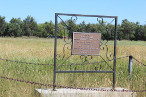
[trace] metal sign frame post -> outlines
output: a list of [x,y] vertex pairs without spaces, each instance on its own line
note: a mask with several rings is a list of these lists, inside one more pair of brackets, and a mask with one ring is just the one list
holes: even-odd
[[[90,15],[74,14],[69,14],[59,13],[55,13],[55,37],[54,52],[54,69],[53,84],[53,90],[55,90],[56,84],[56,74],[59,73],[112,73],[113,75],[113,89],[115,88],[116,72],[116,53],[117,37],[117,16],[111,16],[95,15]],[[71,16],[71,18],[72,20],[72,17],[76,17],[77,20],[77,17],[92,17],[97,18],[97,21],[99,17],[102,21],[103,23],[103,18],[109,18],[114,20],[115,21],[114,26],[115,24],[114,28],[115,26],[114,33],[114,52],[112,60],[113,62],[113,67],[111,67],[111,70],[57,70],[56,66],[57,67],[58,66],[57,61],[57,40],[58,24],[58,18],[61,19],[62,22],[65,23],[60,17],[61,16]],[[105,62],[108,66],[108,61],[112,61],[107,57],[108,49],[107,44],[106,44],[108,41],[108,39],[106,43],[105,42],[106,48],[107,46],[106,56],[108,60],[106,60],[101,56],[99,55],[100,58],[104,60],[102,61],[101,62]],[[68,60],[72,55],[73,57],[72,53],[68,58],[64,59],[66,58],[63,56],[63,60],[64,62],[63,61],[62,66],[67,59]],[[86,56],[85,57],[85,61],[83,63],[87,60],[88,55]],[[85,55],[80,55],[80,57],[84,56]],[[105,43],[101,43],[101,45],[100,46],[104,44]],[[93,58],[95,56],[94,54]],[[72,48],[72,43],[71,46]],[[96,62],[99,63],[100,63],[100,62]],[[73,42],[72,40],[71,42]],[[69,44],[68,42],[67,44]],[[91,56],[92,58],[92,55]]]

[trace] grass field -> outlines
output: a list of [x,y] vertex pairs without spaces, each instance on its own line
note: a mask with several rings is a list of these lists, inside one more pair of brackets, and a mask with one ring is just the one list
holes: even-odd
[[[0,58],[8,59],[18,61],[37,63],[50,64],[53,64],[54,52],[54,39],[32,38],[0,38]],[[53,80],[53,66],[51,65],[50,66],[44,65],[43,66],[37,65],[28,64],[5,61],[0,60],[0,75],[14,78],[37,82],[52,84]],[[117,61],[116,85],[116,87],[123,87],[132,90],[141,90],[146,89],[146,69],[145,67],[134,60],[133,61],[133,71],[132,80],[129,80],[128,71],[128,56],[127,58],[119,59]],[[57,85],[61,85],[79,87],[111,87],[112,85],[112,74],[84,74],[82,73],[72,74],[68,73],[70,74],[57,74]],[[0,79],[0,97],[34,97],[34,88],[50,88],[37,85],[33,85],[2,79]],[[146,42],[144,41],[128,41],[124,40],[122,41],[118,41],[117,44],[117,57],[127,56],[131,55],[133,56],[141,62],[145,64],[146,64]],[[65,44],[63,40],[58,38],[57,53],[62,57],[62,49]],[[65,64],[76,63],[80,63],[81,59],[80,60],[78,56],[76,56],[71,59]],[[109,53],[113,54],[113,41],[109,41],[108,44],[109,49]],[[93,65],[87,65],[83,66],[79,66],[76,68],[81,69],[91,69]],[[137,93],[138,97],[144,97],[146,93]],[[93,62],[100,59],[97,58],[99,57],[95,57],[95,60],[93,57]],[[66,51],[66,55],[70,54],[70,50]],[[100,51],[104,58],[105,52]],[[108,69],[103,65],[105,64],[102,64],[103,68]],[[68,69],[66,65],[63,69]],[[112,66],[112,62],[108,63]],[[64,47],[66,48],[70,47],[68,46]],[[79,59],[80,61],[77,60]]]

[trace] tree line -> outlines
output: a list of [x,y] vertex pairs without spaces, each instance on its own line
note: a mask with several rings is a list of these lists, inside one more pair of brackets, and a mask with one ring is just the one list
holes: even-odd
[[[41,37],[45,37],[43,38],[49,37],[53,37],[55,32],[55,24],[51,21],[39,24],[37,23],[33,17],[29,16],[28,16],[23,20],[22,20],[19,18],[12,18],[9,22],[9,23],[5,21],[5,17],[1,16],[0,17],[0,36],[3,37],[9,36],[10,37],[32,36]],[[57,36],[61,38],[65,36],[68,37],[72,37],[72,32],[97,32],[102,33],[102,39],[114,40],[114,30],[115,29],[113,24],[109,24],[103,21],[99,21],[99,23],[95,24],[88,23],[86,24],[84,20],[81,24],[76,24],[76,21],[71,19],[63,22],[63,21],[58,23],[58,31]],[[135,22],[131,22],[126,19],[122,20],[122,23],[117,25],[117,39],[120,40],[142,40],[146,41],[146,25],[140,25],[140,23],[139,22],[133,23]]]

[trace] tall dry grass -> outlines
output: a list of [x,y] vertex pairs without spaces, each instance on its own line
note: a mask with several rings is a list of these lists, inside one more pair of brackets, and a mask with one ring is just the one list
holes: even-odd
[[[12,60],[27,62],[38,63],[49,64],[53,64],[54,52],[54,39],[32,38],[0,38],[0,57]],[[26,80],[37,82],[46,83],[52,84],[53,78],[53,66],[44,66],[34,65],[30,64],[16,63],[5,61],[0,60],[0,75]],[[146,88],[145,67],[141,65],[137,62],[133,60],[133,76],[132,80],[129,80],[128,71],[128,58],[123,58],[125,59],[121,59],[117,60],[116,86],[119,87],[123,87],[125,88],[137,90]],[[84,74],[82,73],[72,74],[68,73],[70,74],[57,74],[57,81],[56,83],[60,85],[82,87],[111,87],[112,85],[112,74]],[[34,88],[50,88],[37,85],[32,85],[19,82],[12,81],[1,79],[0,80],[0,96],[5,97],[31,97],[35,96]],[[117,44],[117,57],[127,56],[131,55],[138,59],[140,61],[146,64],[146,42],[144,41],[118,41]],[[62,39],[58,39],[57,44],[57,52],[62,58],[63,53],[62,53],[65,43]],[[75,63],[79,63],[84,60],[77,56],[74,57],[70,59],[69,59],[67,63],[65,64]],[[76,68],[79,69],[93,69],[96,64],[92,65],[77,66]],[[109,41],[108,44],[109,49],[109,53],[113,54],[113,41]],[[95,57],[94,56],[93,61],[91,61],[89,56],[89,60],[88,62],[93,62],[101,59],[97,58],[99,57]],[[66,50],[66,56],[70,56],[70,50]],[[106,67],[103,62],[102,64],[103,68],[107,69],[109,67]],[[68,69],[71,67],[67,66],[62,68],[64,71],[64,69]],[[139,97],[145,95],[142,93],[137,95],[139,95]],[[70,48],[67,44],[65,47],[66,49]],[[100,53],[105,57],[105,52]],[[108,64],[112,66],[112,61]],[[71,68],[74,69],[75,67]]]

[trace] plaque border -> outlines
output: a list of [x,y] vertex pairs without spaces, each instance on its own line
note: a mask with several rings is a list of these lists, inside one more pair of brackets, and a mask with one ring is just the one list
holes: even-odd
[[[72,48],[71,51],[71,55],[82,55],[95,56],[99,56],[100,54],[100,49],[101,39],[101,33],[95,32],[73,32],[72,47],[70,48]],[[74,33],[89,33],[94,34],[92,33],[97,34],[99,34],[100,35],[99,46],[99,54],[73,54],[74,41]]]

